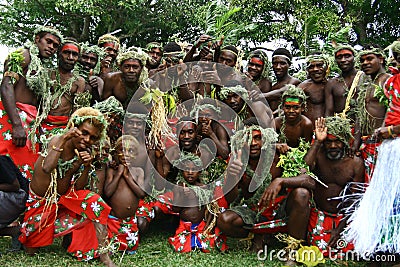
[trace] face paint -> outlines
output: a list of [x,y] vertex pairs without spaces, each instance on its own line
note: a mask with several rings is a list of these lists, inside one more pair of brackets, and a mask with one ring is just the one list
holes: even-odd
[[104,43],[103,46],[104,47],[110,47],[116,50],[120,49],[119,48],[119,45],[117,43],[111,42],[106,42],[108,43]]
[[250,59],[250,62],[254,64],[257,64],[263,66],[264,64],[264,62],[262,60],[255,57],[254,57]]
[[300,99],[298,98],[294,98],[288,97],[287,99],[286,97],[285,104],[290,105],[295,105],[300,104]]
[[61,52],[62,52],[66,50],[69,50],[74,51],[78,53],[79,53],[79,49],[76,45],[72,44],[66,44],[62,47]]

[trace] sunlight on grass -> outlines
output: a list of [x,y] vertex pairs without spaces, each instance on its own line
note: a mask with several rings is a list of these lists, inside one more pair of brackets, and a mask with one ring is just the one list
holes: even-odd
[[[215,252],[207,254],[197,251],[185,254],[181,254],[173,252],[166,239],[173,234],[165,232],[154,231],[141,239],[139,248],[135,254],[131,255],[120,253],[113,255],[112,258],[117,265],[122,267],[143,266],[174,266],[178,267],[191,266],[242,266],[246,267],[261,266],[284,266],[279,260],[267,261],[258,260],[256,254],[244,250],[243,244],[233,239],[228,241],[230,248],[228,252],[224,253]],[[59,267],[64,266],[72,267],[85,266],[102,266],[99,261],[80,262],[68,254],[65,250],[61,248],[61,239],[56,239],[54,244],[48,247],[42,248],[36,256],[32,257],[25,255],[24,252],[7,253],[11,240],[7,237],[0,237],[0,251],[2,255],[0,258],[0,267],[26,266],[33,267],[51,267],[55,266]],[[361,263],[337,261],[333,262],[328,262],[322,266],[366,266]]]

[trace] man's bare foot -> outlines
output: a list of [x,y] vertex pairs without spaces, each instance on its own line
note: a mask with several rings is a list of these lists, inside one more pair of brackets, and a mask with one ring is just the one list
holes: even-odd
[[105,266],[110,267],[116,267],[118,266],[114,264],[110,257],[107,253],[103,253],[105,254],[101,254],[100,257],[101,262],[104,263]]
[[264,235],[260,234],[255,234],[253,239],[250,241],[252,242],[251,245],[250,250],[254,252],[258,253],[259,251],[264,249]]
[[288,261],[285,261],[283,265],[286,266],[299,266],[296,261],[290,260],[286,260]]
[[25,251],[27,255],[32,256],[33,256],[37,253],[38,249],[39,248],[31,247],[25,247]]

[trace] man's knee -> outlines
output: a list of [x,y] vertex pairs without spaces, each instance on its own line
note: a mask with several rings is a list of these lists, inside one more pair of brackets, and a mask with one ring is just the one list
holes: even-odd
[[311,197],[311,194],[309,190],[305,188],[295,188],[291,193],[293,202],[298,206],[300,206],[304,207],[308,206],[308,203]]
[[226,211],[220,214],[219,215],[217,221],[217,226],[223,231],[224,228],[233,226],[237,223],[235,223],[239,217],[241,219],[239,215],[232,211]]
[[149,228],[149,223],[147,219],[143,217],[137,217],[137,221],[140,234],[143,234],[147,232]]

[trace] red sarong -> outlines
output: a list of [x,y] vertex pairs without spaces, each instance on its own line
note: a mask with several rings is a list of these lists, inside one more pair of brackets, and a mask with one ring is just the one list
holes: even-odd
[[348,243],[343,240],[340,240],[337,245],[337,248],[330,248],[327,246],[331,236],[330,230],[334,229],[338,226],[340,222],[343,217],[342,215],[332,214],[325,212],[321,211],[314,207],[312,207],[310,213],[308,228],[308,240],[310,244],[318,247],[324,256],[333,256],[331,255],[343,256],[345,252],[355,249],[353,243]]
[[137,217],[123,219],[113,218],[112,219],[110,215],[107,226],[108,226],[108,231],[111,242],[118,242],[120,251],[134,251],[138,248],[139,242],[139,230],[137,224]]
[[173,211],[172,204],[174,197],[174,195],[172,191],[168,191],[158,196],[156,201],[153,203],[153,207],[157,207],[161,209],[164,214],[177,215],[179,215],[177,213]]
[[365,183],[370,183],[372,177],[376,162],[378,154],[378,148],[381,144],[381,142],[375,142],[371,140],[371,136],[367,136],[362,138],[362,143],[360,147],[361,155],[364,161],[365,171]]
[[66,126],[68,122],[69,118],[68,116],[58,116],[48,115],[45,120],[42,121],[41,126],[41,133],[45,135],[47,137],[45,138],[49,138],[53,135],[59,134]]
[[[37,196],[31,190],[26,204],[27,208],[21,230],[20,242],[27,247],[41,247],[51,245],[55,237],[65,235],[78,229],[85,233],[80,237],[86,240],[97,240],[96,233],[90,229],[94,227],[92,222],[97,222],[101,224],[107,224],[108,216],[111,209],[103,200],[99,195],[88,190],[80,190],[74,191],[70,189],[67,194],[60,197],[57,203],[52,203],[47,207],[45,207],[45,198]],[[89,260],[95,256],[98,247],[87,247],[85,243],[76,241],[73,234],[72,242],[67,251],[72,253],[80,259]]]
[[189,252],[199,248],[203,252],[207,253],[216,248],[221,251],[227,250],[226,238],[221,232],[218,227],[215,227],[213,233],[203,234],[206,226],[206,222],[202,221],[197,225],[181,220],[174,236],[169,238],[168,241],[172,246],[176,252]]
[[[32,144],[28,138],[24,147],[19,147],[15,146],[12,142],[12,127],[11,122],[9,118],[1,101],[0,102],[0,155],[6,155],[10,156],[15,164],[19,169],[24,177],[31,181],[34,165],[38,157],[38,154],[33,152],[32,148]],[[37,111],[35,106],[30,105],[17,102],[16,104],[18,113],[21,119],[22,126],[24,127],[27,136],[31,126],[30,125],[37,115]],[[38,151],[38,147],[37,145],[36,151]]]
[[386,115],[385,122],[385,126],[395,125],[399,125],[400,123],[400,100],[399,96],[400,92],[400,71],[396,69],[392,69],[394,76],[390,77],[386,82],[384,90],[385,94],[390,101],[389,102],[389,108]]
[[144,218],[149,222],[154,219],[155,216],[153,208],[154,204],[153,200],[149,202],[144,200],[145,199],[140,199],[138,205],[138,207],[136,211],[136,216]]

